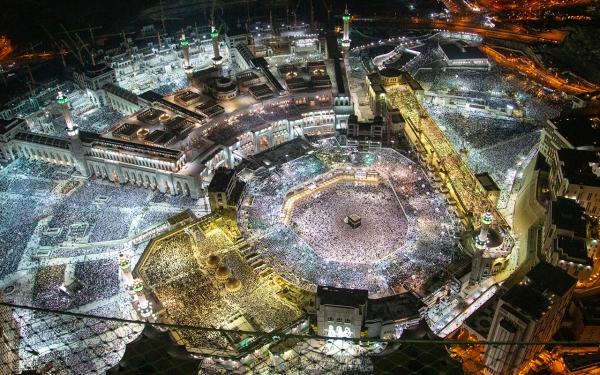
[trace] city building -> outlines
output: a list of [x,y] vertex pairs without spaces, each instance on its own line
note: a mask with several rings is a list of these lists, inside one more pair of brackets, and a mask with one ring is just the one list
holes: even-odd
[[517,374],[520,367],[533,357],[544,345],[518,345],[519,342],[542,342],[550,340],[559,327],[563,316],[573,293],[577,280],[562,270],[546,262],[542,261],[529,271],[520,283],[509,289],[498,301],[490,331],[487,340],[493,342],[512,342],[516,344],[496,345],[486,345],[483,359],[485,367],[485,373],[491,375]]
[[572,101],[573,103],[572,108],[575,109],[587,108],[596,107],[600,107],[600,91],[594,91],[590,92],[586,92],[574,95],[573,94]]
[[316,316],[318,331],[318,335],[329,337],[352,338],[357,338],[361,337],[361,331],[367,311],[368,294],[368,290],[349,289],[326,286],[318,286],[316,296]]
[[438,47],[449,68],[453,68],[484,69],[489,70],[490,66],[487,55],[476,47],[469,46],[463,43],[455,42],[456,43],[443,44]]
[[364,325],[366,330],[366,338],[378,338],[386,340],[400,339],[404,331],[418,325],[427,308],[418,296],[410,292],[406,292],[391,296],[374,299],[369,299]]
[[8,120],[0,119],[0,161],[6,162],[13,159],[14,155],[11,155],[10,151],[8,146],[18,133],[24,132],[29,130],[27,123],[24,119],[14,118]]
[[600,160],[595,151],[587,151],[572,149],[561,149],[556,152],[556,168],[550,173],[550,181],[553,193],[556,198],[561,196],[573,199],[577,201],[589,215],[600,216],[600,198],[598,195],[600,192],[600,172],[598,168]]
[[573,301],[569,309],[570,313],[573,317],[574,321],[572,327],[576,340],[581,341],[600,341],[600,299],[596,297],[597,298],[585,299],[580,299]]
[[230,207],[237,208],[243,198],[245,183],[237,178],[236,173],[234,169],[228,169],[224,167],[217,168],[207,189],[210,206],[213,211],[219,209]]
[[377,148],[381,147],[387,133],[386,126],[381,116],[376,116],[372,122],[358,122],[358,117],[355,115],[349,115],[346,135],[346,142],[341,144],[353,147],[370,148]]
[[548,120],[542,130],[539,149],[541,153],[546,159],[552,170],[558,169],[558,157],[557,152],[561,149],[573,149],[593,151],[600,151],[600,120],[597,116],[581,115],[569,115]]
[[593,273],[594,268],[593,253],[597,247],[592,245],[587,224],[588,219],[583,208],[575,200],[559,197],[551,203],[544,227],[546,235],[543,247],[543,254],[546,254],[546,261],[555,266],[562,268],[570,275],[578,279],[580,283],[585,283]]
[[117,78],[115,70],[103,63],[93,65],[85,64],[73,73],[73,79],[80,87],[85,89],[90,100],[97,106],[107,106],[105,91],[102,89],[109,84],[116,84]]

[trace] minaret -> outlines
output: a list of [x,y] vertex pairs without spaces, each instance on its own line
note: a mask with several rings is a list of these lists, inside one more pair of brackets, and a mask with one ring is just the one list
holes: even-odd
[[482,217],[482,225],[478,236],[474,238],[475,242],[475,251],[472,260],[471,272],[470,276],[469,285],[471,286],[476,284],[482,281],[483,275],[483,259],[484,253],[487,248],[488,238],[488,234],[493,218],[493,217],[490,211],[487,211]]
[[188,79],[188,86],[191,86],[192,81],[193,67],[190,62],[189,43],[186,39],[184,34],[182,32],[181,44],[184,60],[184,64],[183,68],[186,75]]
[[482,224],[481,229],[479,235],[476,239],[476,248],[484,250],[487,246],[487,242],[488,232],[492,222],[493,218],[492,213],[489,211],[482,216]]
[[140,279],[133,279],[133,291],[137,296],[138,306],[137,310],[142,317],[147,318],[153,314],[152,305],[147,299],[145,295],[143,281]]
[[118,262],[119,266],[122,270],[125,281],[125,286],[132,285],[134,280],[131,271],[130,262],[129,258],[123,254],[120,254]]
[[349,29],[349,22],[351,17],[348,11],[347,4],[345,10],[345,11],[342,18],[343,18],[343,30],[342,47],[348,48],[350,46]]
[[215,28],[213,24],[213,30],[212,28],[211,36],[213,47],[214,56],[213,59],[213,63],[215,67],[220,67],[222,63],[223,58],[219,55],[219,45],[218,43],[219,33]]
[[82,142],[79,138],[79,133],[78,126],[73,121],[68,104],[68,100],[66,96],[63,95],[61,91],[58,91],[58,96],[57,98],[62,110],[66,125],[67,134],[71,140],[70,149],[74,159],[76,162],[76,169],[85,177],[89,177],[91,174],[87,164],[85,161],[85,151]]

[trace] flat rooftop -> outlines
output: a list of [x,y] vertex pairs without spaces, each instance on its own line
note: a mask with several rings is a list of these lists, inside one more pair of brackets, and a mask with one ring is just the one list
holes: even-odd
[[565,295],[576,283],[577,279],[569,275],[565,271],[546,262],[542,261],[525,275],[532,281],[532,287],[539,291],[545,291],[547,290],[561,297]]
[[408,292],[377,299],[370,299],[368,302],[366,318],[367,320],[374,319],[380,319],[383,321],[413,319],[420,318],[420,309],[426,306],[420,299],[410,292]]
[[586,146],[600,147],[600,121],[597,116],[567,116],[565,117],[559,117],[548,121],[555,125],[558,131],[574,148]]
[[325,286],[318,286],[317,291],[317,296],[320,300],[321,305],[328,305],[345,306],[357,308],[365,305],[368,299],[368,291],[360,289],[350,289]]
[[578,237],[585,238],[587,233],[586,228],[586,222],[583,208],[574,200],[562,197],[558,197],[557,200],[551,203],[552,219],[552,224],[556,225],[557,228],[573,232]]
[[225,191],[231,180],[231,179],[235,177],[235,170],[231,169],[223,168],[221,167],[216,170],[214,175],[208,187],[208,192],[221,192]]
[[445,44],[440,46],[442,50],[446,56],[449,60],[473,60],[488,59],[487,55],[476,47],[460,47],[453,43]]
[[485,172],[485,173],[476,174],[475,176],[484,189],[489,192],[498,192],[501,190],[500,189],[489,174],[489,173]]
[[594,173],[593,169],[590,165],[590,163],[599,163],[600,159],[594,151],[590,151],[571,149],[558,149],[557,154],[563,177],[568,179],[570,184],[579,185],[600,186],[600,178]]

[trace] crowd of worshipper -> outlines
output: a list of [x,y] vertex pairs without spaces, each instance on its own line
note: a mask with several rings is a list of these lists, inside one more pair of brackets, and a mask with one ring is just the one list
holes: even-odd
[[[0,278],[14,272],[21,263],[21,268],[34,269],[43,263],[43,258],[22,257],[28,247],[34,256],[39,247],[52,249],[47,256],[51,258],[73,257],[108,250],[107,244],[90,249],[85,246],[78,246],[79,243],[95,243],[123,239],[140,234],[164,222],[172,215],[195,206],[197,200],[187,197],[165,195],[155,191],[150,194],[142,192],[139,188],[128,184],[120,186],[93,177],[83,181],[74,177],[75,169],[19,158],[0,172],[0,201],[3,208],[0,212],[0,218],[4,224],[0,231]],[[86,228],[75,237],[75,231],[70,232],[80,222]]]
[[74,114],[74,121],[78,126],[80,131],[83,131],[97,133],[102,133],[108,130],[115,124],[124,119],[126,116],[120,112],[110,109],[107,107],[99,107],[89,113],[82,112],[81,114]]
[[[316,285],[331,285],[352,288],[365,288],[374,293],[389,294],[393,288],[404,284],[418,288],[449,262],[456,241],[451,234],[460,229],[450,218],[449,209],[440,198],[439,192],[432,187],[421,169],[415,164],[393,150],[381,149],[368,153],[349,152],[335,149],[322,149],[311,155],[303,156],[276,168],[275,173],[265,174],[251,181],[247,194],[253,196],[252,206],[242,208],[239,213],[240,230],[247,237],[252,237],[253,248],[263,260],[289,281],[309,289],[314,289]],[[322,241],[325,245],[334,243],[324,228],[316,224],[309,230],[310,222],[306,219],[304,235],[299,235],[294,229],[294,223],[287,227],[281,219],[283,202],[288,190],[329,171],[333,167],[358,167],[376,170],[388,180],[397,195],[395,206],[402,205],[406,214],[405,221],[408,228],[405,232],[406,240],[390,236],[389,241],[383,244],[385,249],[366,250],[365,259],[370,253],[372,260],[355,261],[357,243],[334,247],[324,256],[313,249],[308,242]],[[306,204],[323,205],[329,208],[322,215],[341,218],[352,212],[352,208],[324,201],[332,197],[322,194],[315,198],[308,198]],[[364,238],[389,231],[389,224],[380,221],[379,226],[374,223],[365,224]],[[315,216],[315,223],[325,220]],[[403,226],[401,221],[392,225]],[[381,257],[388,249],[389,255]],[[376,203],[385,206],[386,201]]]
[[82,306],[89,303],[111,297],[119,292],[119,271],[117,263],[113,257],[111,258],[75,263],[73,278],[79,284],[71,290],[60,287],[69,287],[65,283],[71,278],[66,278],[65,272],[69,272],[65,264],[41,267],[37,271],[33,287],[33,299],[35,306],[55,310],[65,310]]
[[[448,177],[445,182],[450,185],[460,198],[460,204],[464,210],[473,212],[476,216],[481,215],[490,209],[490,204],[474,193],[473,186],[475,182],[473,172],[485,172],[476,168],[478,156],[471,158],[475,163],[469,165],[475,169],[469,170],[464,167],[464,154],[459,154],[460,148],[456,149],[452,142],[453,133],[451,128],[445,135],[446,127],[461,126],[455,124],[451,126],[445,123],[437,124],[434,120],[434,116],[428,116],[413,94],[404,89],[399,89],[389,94],[394,106],[402,103],[404,117],[410,119],[416,128],[422,132],[421,142],[426,142],[429,150],[435,150],[435,155],[428,153],[421,158],[431,158],[430,162]],[[495,175],[503,189],[501,207],[507,203],[514,179],[506,176],[516,176],[516,168],[509,170],[510,174],[501,173]],[[513,152],[512,165],[517,159],[522,165],[526,155],[531,156],[531,148],[537,142],[533,142],[528,149],[510,150]],[[531,129],[529,133],[521,132],[525,135],[536,133],[537,129],[526,123],[525,128]],[[483,139],[481,132],[474,140],[474,144]],[[523,141],[532,140],[534,136],[529,137],[523,136]],[[512,127],[519,127],[522,123],[516,122]],[[490,127],[488,131],[503,127]],[[507,141],[507,145],[511,146],[509,140],[504,139],[501,141]],[[470,118],[472,114],[468,114],[465,118]],[[488,135],[484,129],[484,137]],[[510,139],[511,142],[520,138]],[[492,135],[491,139],[498,141]]]
[[[408,226],[408,222],[393,191],[383,181],[381,184],[361,183],[340,183],[314,194],[308,198],[296,203],[293,209],[290,226],[308,245],[325,259],[331,258],[336,259],[336,255],[343,255],[342,261],[362,263],[383,257],[405,242]],[[361,224],[358,228],[354,228],[347,222],[348,217],[357,214],[361,220]]]
[[[37,369],[42,368],[51,363],[55,369],[59,369],[66,374],[81,375],[95,373],[103,373],[117,364],[122,357],[126,342],[132,341],[144,326],[92,318],[81,318],[67,315],[49,314],[41,314],[31,310],[17,309],[14,316],[19,323],[21,339],[20,345],[26,353],[35,353],[35,355],[20,355],[22,369]],[[130,315],[124,314],[122,307],[118,302],[112,302],[87,311],[87,315],[104,316],[131,319]],[[48,351],[49,346],[54,349]]]
[[266,58],[270,65],[291,64],[300,64],[304,63],[308,61],[320,61],[325,59],[325,55],[321,53],[314,53],[310,54],[306,53],[297,53],[293,55],[269,56],[271,57]]
[[543,90],[519,76],[505,71],[493,64],[491,71],[474,71],[456,70],[444,72],[440,69],[420,69],[415,77],[432,90],[445,92],[498,109],[510,105],[522,112],[522,117],[517,118],[512,116],[470,111],[464,109],[437,105],[426,100],[424,106],[438,126],[442,128],[445,136],[456,151],[463,149],[467,151],[467,164],[474,173],[489,172],[501,190],[499,207],[504,207],[507,203],[517,175],[530,159],[532,150],[539,141],[541,129],[548,119],[556,117],[569,104],[552,94]]
[[[233,245],[233,241],[222,230],[213,228],[206,234],[197,226],[191,226],[182,231],[177,232],[154,243],[150,253],[140,269],[141,274],[167,311],[168,319],[174,323],[202,327],[225,327],[237,316],[243,316],[253,328],[263,331],[271,331],[291,322],[299,317],[299,312],[289,306],[276,297],[272,289],[259,281],[257,272]],[[188,330],[178,331],[187,344],[195,347],[212,348],[224,348],[228,343],[226,337],[219,333]],[[213,274],[216,270],[207,268],[206,259],[216,253],[220,258],[220,265],[229,267],[233,276],[240,281],[242,286],[238,293],[223,293],[224,284],[217,281]]]

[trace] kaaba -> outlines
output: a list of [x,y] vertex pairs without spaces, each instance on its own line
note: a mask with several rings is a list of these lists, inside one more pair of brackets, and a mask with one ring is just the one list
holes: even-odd
[[358,228],[361,224],[361,217],[356,214],[353,214],[347,217],[347,223],[354,229]]

